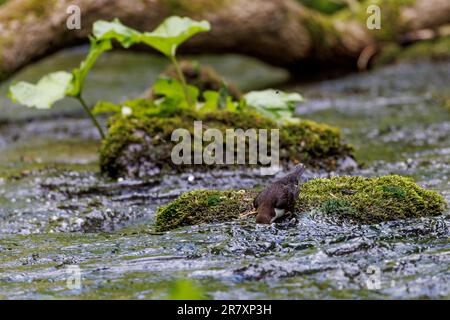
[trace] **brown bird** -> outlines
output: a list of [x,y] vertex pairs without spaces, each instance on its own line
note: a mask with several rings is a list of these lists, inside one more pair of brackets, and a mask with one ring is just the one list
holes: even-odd
[[257,211],[256,222],[263,224],[269,224],[273,222],[277,219],[283,216],[288,212],[294,213],[296,200],[299,194],[299,180],[306,168],[301,164],[296,166],[293,172],[278,180],[258,194],[252,203]]

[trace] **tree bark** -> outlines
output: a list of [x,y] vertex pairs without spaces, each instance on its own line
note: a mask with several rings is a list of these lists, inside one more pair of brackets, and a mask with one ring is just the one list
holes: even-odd
[[[335,21],[301,5],[294,0],[152,0],[131,1],[127,0],[11,0],[0,8],[0,79],[5,78],[26,65],[59,49],[85,42],[95,21],[101,19],[109,20],[118,17],[124,23],[141,31],[154,29],[165,17],[172,15],[183,15],[198,19],[206,19],[211,22],[212,28],[211,32],[198,35],[179,48],[186,53],[217,53],[232,52],[253,56],[273,65],[292,69],[299,66],[323,66],[327,67],[339,64],[348,64],[355,65],[358,58],[364,49],[376,41],[364,25],[356,21]],[[450,23],[450,0],[418,0],[414,6],[403,9],[402,18],[411,30]],[[69,30],[66,26],[66,21],[69,15],[66,11],[68,6],[73,4],[80,7],[82,28],[78,30]]]

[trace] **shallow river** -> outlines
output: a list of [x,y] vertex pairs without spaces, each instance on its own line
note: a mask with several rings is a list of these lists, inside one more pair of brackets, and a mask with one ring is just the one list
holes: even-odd
[[[0,298],[166,298],[177,280],[188,278],[209,298],[264,299],[292,298],[450,298],[450,214],[438,217],[360,226],[341,223],[315,212],[301,214],[298,224],[283,223],[269,226],[256,225],[250,220],[183,228],[165,233],[155,233],[152,229],[155,209],[187,190],[201,188],[247,188],[268,183],[255,172],[245,171],[160,176],[148,181],[108,180],[98,175],[97,162],[98,138],[89,121],[84,119],[77,105],[67,100],[50,112],[41,112],[12,106],[1,97],[0,135]],[[423,186],[437,190],[450,202],[450,110],[444,108],[442,99],[450,97],[450,62],[403,64],[309,85],[281,84],[288,78],[284,71],[267,67],[247,58],[228,56],[224,60],[216,57],[200,57],[202,62],[209,63],[244,90],[269,86],[277,86],[302,93],[307,100],[297,110],[300,116],[341,127],[345,138],[357,147],[357,158],[366,164],[355,173],[368,176],[395,173],[412,176]],[[143,92],[164,67],[162,59],[136,54],[112,53],[101,60],[89,79],[88,98],[118,101]],[[74,67],[82,57],[83,48],[61,53],[24,70],[15,79],[37,80],[44,72]],[[81,289],[68,286],[74,270],[81,273]],[[337,173],[307,172],[307,178]],[[0,87],[1,96],[5,95],[7,82]]]

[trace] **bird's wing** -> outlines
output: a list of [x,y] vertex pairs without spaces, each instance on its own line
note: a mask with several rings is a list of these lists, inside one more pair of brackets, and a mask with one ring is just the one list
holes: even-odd
[[256,210],[259,207],[261,200],[263,196],[263,193],[266,191],[265,190],[261,191],[254,199],[253,202],[253,206]]
[[275,208],[284,209],[286,209],[289,203],[290,192],[289,188],[290,190],[289,186],[284,185],[279,188],[277,194],[278,192],[276,199]]

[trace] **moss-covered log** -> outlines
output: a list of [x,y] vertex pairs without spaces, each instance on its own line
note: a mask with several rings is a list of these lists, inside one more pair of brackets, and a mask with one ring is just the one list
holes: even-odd
[[[186,129],[194,136],[194,121],[202,121],[203,128],[214,128],[220,130],[225,138],[227,129],[236,128],[245,130],[250,129],[279,129],[280,162],[284,164],[302,162],[318,168],[333,169],[337,167],[339,160],[351,158],[353,147],[342,142],[339,129],[312,121],[302,120],[298,123],[290,123],[281,127],[271,120],[263,117],[257,113],[248,111],[244,112],[218,111],[205,113],[200,113],[186,110],[175,114],[166,114],[165,117],[146,115],[133,115],[126,117],[119,115],[113,117],[110,121],[108,134],[102,145],[100,161],[102,172],[112,177],[145,177],[163,170],[171,170],[182,171],[188,168],[197,169],[210,169],[212,165],[175,165],[171,159],[171,152],[178,141],[172,143],[171,138],[173,130],[181,128]],[[147,99],[133,101],[134,105],[149,103]],[[223,139],[224,146],[222,149],[226,150],[226,138]],[[204,142],[203,149],[210,143]],[[248,153],[248,139],[245,146]],[[226,166],[218,164],[214,166]]]
[[[297,203],[297,214],[312,210],[316,210],[328,215],[333,215],[339,218],[355,223],[368,224],[400,219],[415,218],[440,215],[444,212],[446,204],[442,196],[434,191],[425,189],[419,186],[411,179],[395,175],[374,178],[354,177],[334,177],[327,179],[314,179],[302,185]],[[196,190],[184,194],[174,201],[158,209],[156,219],[156,229],[162,231],[173,229],[179,227],[195,224],[227,221],[247,216],[252,212],[252,201],[256,194],[255,190],[238,191]]]
[[[304,6],[294,0],[159,0],[132,1],[126,0],[111,0],[103,1],[81,0],[11,0],[0,7],[0,76],[5,77],[24,66],[61,48],[72,46],[86,40],[95,20],[119,18],[126,24],[142,31],[152,30],[166,17],[172,15],[185,15],[197,19],[208,19],[212,25],[212,31],[195,37],[181,48],[183,52],[200,53],[212,52],[217,53],[232,52],[250,55],[275,65],[291,68],[300,66],[305,67],[321,65],[328,68],[341,64],[354,66],[362,51],[376,40],[377,34],[369,31],[365,26],[366,6],[361,7],[364,22],[351,15],[345,19],[332,19]],[[383,24],[381,32],[394,23],[400,24],[400,32],[443,25],[450,22],[450,2],[446,0],[416,0],[396,13],[394,19]],[[78,5],[81,10],[81,30],[69,30],[66,26],[68,5]],[[388,12],[393,1],[382,1],[382,12]]]

